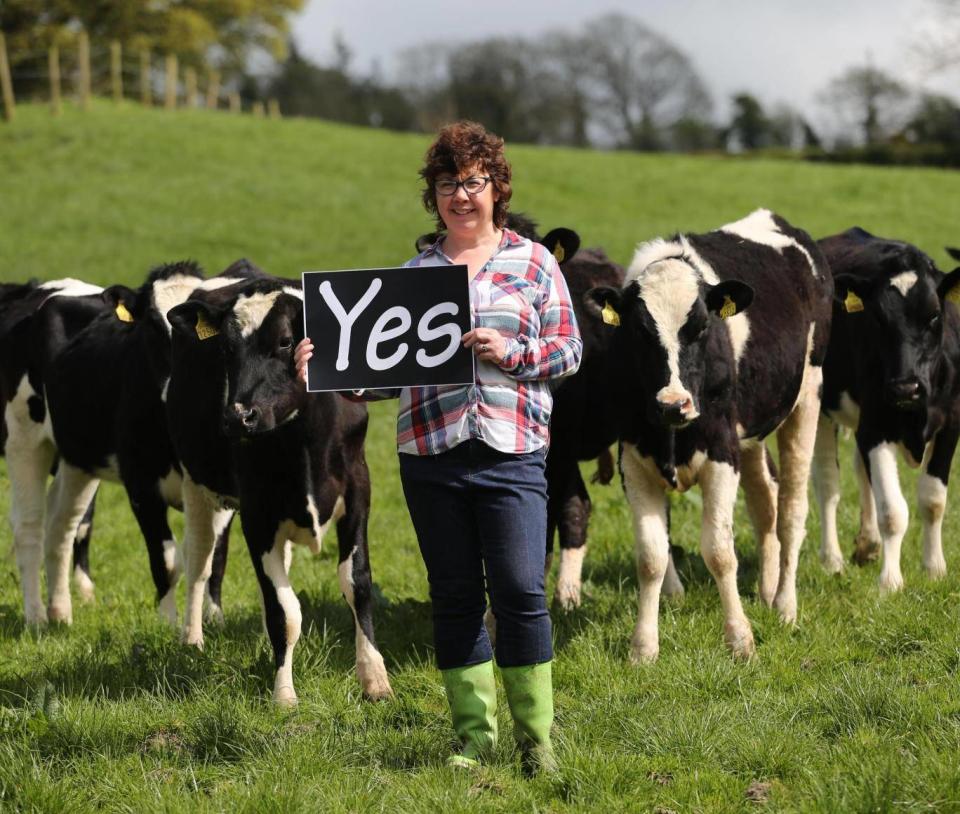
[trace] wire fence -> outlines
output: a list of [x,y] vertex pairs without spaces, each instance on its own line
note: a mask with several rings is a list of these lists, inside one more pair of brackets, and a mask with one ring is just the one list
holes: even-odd
[[117,103],[125,99],[168,109],[223,109],[235,113],[247,112],[262,117],[280,118],[280,108],[276,99],[263,100],[223,86],[219,72],[213,68],[180,67],[176,54],[157,55],[145,49],[124,49],[121,43],[91,44],[86,32],[80,31],[74,46],[63,48],[55,45],[45,49],[21,50],[8,54],[5,38],[0,31],[0,96],[2,100],[4,121],[14,121],[17,101],[49,102],[52,115],[61,115],[64,97],[73,97],[82,110],[88,110],[92,96],[112,98]]

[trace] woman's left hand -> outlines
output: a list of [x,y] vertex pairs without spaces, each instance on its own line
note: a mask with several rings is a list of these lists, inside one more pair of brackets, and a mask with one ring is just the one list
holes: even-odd
[[481,360],[491,362],[498,365],[503,361],[506,354],[507,344],[503,336],[495,329],[479,327],[469,331],[463,335],[462,340],[464,346],[473,348],[477,356]]

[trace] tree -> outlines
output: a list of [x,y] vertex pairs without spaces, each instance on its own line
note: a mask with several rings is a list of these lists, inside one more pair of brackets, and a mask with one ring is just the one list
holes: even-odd
[[732,139],[735,143],[735,147],[744,150],[754,150],[768,145],[770,141],[770,134],[771,124],[764,112],[761,104],[753,95],[744,92],[734,95],[732,99],[733,111],[730,124],[727,129],[728,142]]
[[0,26],[8,38],[11,52],[37,50],[55,42],[69,41],[82,26],[92,40],[104,43],[116,39],[131,49],[144,47],[177,54],[184,64],[199,66],[209,59],[228,72],[242,70],[253,51],[262,50],[277,58],[284,55],[290,15],[303,7],[303,0],[140,0],[4,0],[0,5]]
[[832,80],[823,93],[821,99],[843,117],[852,115],[864,144],[876,144],[902,121],[909,92],[904,85],[879,69],[867,65],[847,69],[844,73]]
[[638,21],[626,15],[611,13],[586,24],[581,38],[582,46],[591,59],[594,98],[621,146],[651,151],[663,147],[665,130],[682,119],[705,119],[710,115],[711,101],[705,86],[688,58],[670,42]]
[[960,147],[960,108],[955,101],[947,97],[938,95],[924,95],[906,128],[905,133],[910,141],[920,144],[938,144],[955,148]]
[[922,28],[919,36],[912,49],[923,69],[930,73],[939,73],[960,68],[960,0],[928,0],[927,4],[932,13]]

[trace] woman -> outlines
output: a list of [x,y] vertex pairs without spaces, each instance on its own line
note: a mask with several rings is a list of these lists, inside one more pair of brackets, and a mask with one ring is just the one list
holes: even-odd
[[[476,379],[472,386],[405,388],[401,390],[397,434],[402,486],[428,574],[433,610],[435,649],[462,752],[449,760],[454,765],[475,765],[491,756],[497,738],[496,695],[491,644],[483,623],[487,592],[497,621],[496,655],[526,768],[531,771],[555,771],[550,732],[553,718],[551,624],[546,605],[544,581],[546,518],[545,459],[552,402],[548,381],[576,371],[583,351],[568,291],[555,259],[544,248],[504,228],[511,191],[511,170],[503,154],[503,141],[474,122],[461,121],[443,128],[425,156],[422,200],[442,231],[438,241],[405,265],[467,265],[474,327],[462,339],[477,354]],[[313,347],[306,338],[295,352],[301,381]]]

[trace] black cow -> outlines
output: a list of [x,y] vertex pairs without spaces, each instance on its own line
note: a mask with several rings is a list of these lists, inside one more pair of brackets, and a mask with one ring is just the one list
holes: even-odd
[[[119,285],[108,288],[103,295],[110,308],[77,333],[50,363],[46,384],[46,397],[54,438],[61,458],[48,511],[45,543],[51,608],[60,619],[69,620],[71,613],[69,590],[65,579],[67,555],[80,510],[101,478],[123,483],[146,544],[160,615],[175,626],[177,622],[176,585],[181,569],[176,541],[167,521],[167,507],[182,508],[180,468],[168,434],[163,397],[170,373],[170,326],[165,313],[188,297],[199,285],[220,286],[241,277],[248,269],[231,267],[224,276],[204,282],[201,270],[194,262],[188,261],[157,266],[137,291]],[[216,621],[222,619],[220,595],[230,524],[225,524],[218,542],[217,566],[209,587],[208,615]]]
[[940,538],[950,467],[960,432],[960,314],[955,303],[960,295],[960,268],[943,275],[927,255],[908,243],[876,237],[858,227],[818,241],[835,274],[836,294],[832,332],[824,369],[823,413],[818,430],[814,482],[820,507],[822,534],[820,559],[829,572],[839,572],[844,564],[837,538],[836,509],[839,499],[837,455],[837,424],[853,427],[856,439],[856,469],[860,490],[861,520],[853,557],[859,564],[875,558],[882,545],[881,591],[897,591],[904,585],[900,567],[901,542],[908,526],[908,508],[900,488],[897,466],[897,449],[911,466],[921,466],[917,495],[923,526],[923,563],[930,578],[941,578],[947,571]]
[[296,703],[291,656],[301,631],[301,607],[288,579],[293,543],[305,544],[318,553],[324,532],[332,522],[337,521],[340,587],[354,614],[358,678],[367,697],[379,698],[392,693],[383,660],[375,645],[372,618],[372,586],[367,547],[370,483],[364,452],[367,409],[333,393],[306,394],[295,378],[292,350],[303,336],[302,291],[288,282],[273,279],[247,282],[212,291],[198,291],[168,315],[174,327],[172,371],[166,404],[172,439],[184,471],[185,557],[187,592],[184,642],[203,646],[201,607],[216,531],[232,506],[240,509],[243,530],[261,590],[266,630],[273,647],[276,669],[274,700],[283,705]]
[[[623,290],[601,287],[590,292],[595,314],[617,326],[611,351],[617,371],[609,386],[619,408],[620,467],[626,495],[634,516],[639,584],[639,614],[631,648],[635,662],[657,658],[659,594],[670,564],[667,490],[684,490],[699,481],[703,495],[701,553],[719,588],[725,617],[724,638],[735,656],[749,656],[754,650],[753,634],[738,595],[732,525],[736,492],[741,475],[759,541],[761,558],[760,596],[775,605],[786,622],[796,620],[796,566],[807,514],[807,484],[819,409],[822,366],[828,339],[833,288],[830,272],[815,242],[769,210],[761,210],[711,233],[651,241],[637,249]],[[763,439],[776,430],[782,469],[777,483]]]
[[[40,571],[43,558],[44,520],[48,477],[56,463],[56,455],[43,394],[49,365],[70,338],[108,307],[100,287],[69,278],[60,280],[4,287],[0,312],[0,390],[3,396],[6,438],[4,448],[11,487],[10,517],[27,624],[38,625],[48,621],[48,611],[41,598]],[[86,555],[93,506],[92,499],[85,506],[76,547],[74,577],[81,596],[89,600],[93,594],[93,584],[89,577]],[[50,620],[62,619],[57,608],[51,607]]]
[[[612,418],[607,388],[610,374],[608,348],[613,331],[584,307],[584,296],[589,289],[603,285],[619,287],[623,284],[623,269],[608,258],[602,249],[579,249],[580,237],[570,229],[556,228],[541,237],[536,222],[524,214],[510,212],[505,226],[521,235],[546,247],[557,259],[569,288],[583,341],[583,357],[577,373],[556,381],[551,422],[551,442],[546,461],[546,475],[548,487],[546,569],[550,570],[555,540],[559,531],[561,553],[554,599],[567,610],[580,604],[582,567],[586,551],[586,536],[591,507],[589,495],[580,473],[578,461],[598,459],[598,467],[595,482],[608,483],[612,479],[614,467],[609,447],[618,439]],[[420,236],[416,242],[417,251],[423,251],[436,241],[439,233]]]

